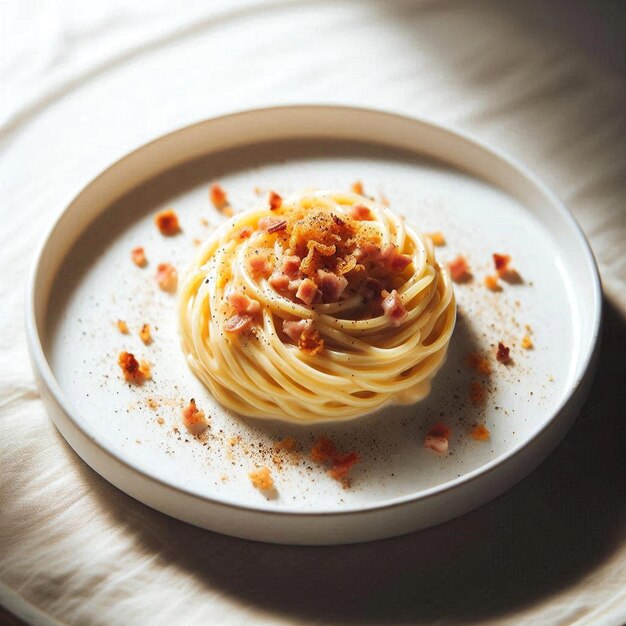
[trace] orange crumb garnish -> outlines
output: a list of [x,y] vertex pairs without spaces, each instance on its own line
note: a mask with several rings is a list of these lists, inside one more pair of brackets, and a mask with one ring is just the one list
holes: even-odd
[[200,218],[200,222],[202,226],[208,227],[209,225],[209,221],[205,218]]
[[[230,206],[227,194],[222,187],[218,184],[214,184],[210,187],[209,194],[210,200],[214,207],[220,211],[224,213],[225,209]],[[231,216],[232,214],[232,208],[231,210]]]
[[501,279],[511,284],[521,284],[523,280],[519,273],[514,269],[510,267],[511,256],[494,253],[493,255],[494,263],[497,272]]
[[494,253],[493,255],[494,265],[497,272],[501,275],[506,271],[511,260],[511,256],[510,255]]
[[453,261],[448,264],[452,280],[457,283],[462,283],[469,282],[473,278],[468,265],[464,256],[458,255]]
[[490,375],[492,370],[491,365],[489,358],[485,355],[477,352],[468,354],[467,360],[467,364],[473,369],[482,374],[486,376]]
[[144,323],[139,333],[140,338],[145,345],[149,345],[152,341],[150,325],[146,323]]
[[437,232],[428,233],[428,235],[432,241],[433,245],[437,247],[441,247],[446,245],[446,241],[444,236],[441,231],[435,231]]
[[137,266],[142,268],[147,265],[147,259],[145,255],[144,247],[136,247],[131,250],[131,258],[133,263]]
[[194,246],[198,246],[202,243],[200,239],[196,238],[195,237],[192,241],[192,242]]
[[180,227],[177,215],[175,211],[171,209],[167,209],[156,214],[154,221],[162,235],[169,236],[173,236],[180,232]]
[[270,490],[274,488],[274,482],[271,476],[270,470],[265,466],[249,473],[249,477],[253,485],[258,489],[266,491]]
[[477,381],[474,381],[471,383],[469,396],[471,403],[475,406],[479,406],[485,403],[486,399],[486,390],[485,386],[481,383]]
[[141,385],[146,380],[151,378],[150,365],[143,361],[139,363],[133,354],[122,350],[118,357],[118,363],[122,370],[125,380],[134,384]]
[[164,418],[160,417],[157,417],[157,423],[162,426],[165,422]]
[[484,279],[484,283],[487,288],[492,291],[497,292],[502,291],[502,288],[499,283],[498,276],[496,275],[487,275]]
[[476,424],[472,429],[470,433],[472,438],[478,441],[488,441],[490,438],[490,432],[487,427],[482,424]]
[[157,268],[156,279],[159,286],[163,291],[171,292],[175,292],[177,287],[177,270],[169,263],[160,263]]
[[526,335],[522,338],[521,343],[521,347],[526,350],[530,350],[534,348],[534,344],[530,336]]
[[188,431],[192,434],[195,435],[202,433],[208,427],[208,423],[204,411],[197,408],[195,400],[192,398],[187,406],[182,411],[183,422]]
[[292,451],[296,449],[297,443],[294,437],[289,436],[277,442],[274,447],[276,451],[283,450],[288,451]]
[[355,181],[351,186],[351,191],[356,194],[360,195],[364,195],[364,190],[363,183],[360,181]]
[[128,334],[129,332],[128,326],[126,322],[123,320],[118,320],[117,323],[118,330],[123,334]]
[[317,330],[313,330],[305,329],[300,336],[298,343],[299,349],[312,356],[318,354],[324,349],[324,341],[323,339]]
[[268,199],[269,205],[270,210],[274,211],[279,209],[282,205],[282,197],[278,194],[270,190]]
[[344,478],[352,466],[359,462],[360,458],[359,454],[355,452],[345,453],[338,451],[333,441],[325,436],[323,436],[316,440],[311,450],[311,457],[315,462],[322,463],[330,462],[331,466],[327,473],[333,478],[339,480]]
[[510,355],[510,348],[506,346],[501,342],[499,342],[496,354],[496,357],[498,361],[506,365],[512,364],[512,359]]

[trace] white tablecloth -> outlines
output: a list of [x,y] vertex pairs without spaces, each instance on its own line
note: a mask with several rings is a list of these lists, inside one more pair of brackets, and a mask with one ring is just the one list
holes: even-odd
[[[564,0],[549,2],[458,1],[168,2],[17,1],[0,3],[0,481],[0,599],[7,608],[32,623],[105,624],[455,623],[524,624],[617,624],[626,622],[626,455],[623,436],[626,254],[625,12],[623,3]],[[264,105],[314,102],[365,105],[421,116],[467,130],[529,164],[570,206],[593,244],[607,295],[605,340],[597,379],[589,401],[572,432],[542,467],[504,496],[474,512],[438,527],[393,540],[350,547],[300,548],[252,544],[202,531],[150,510],[109,485],[82,462],[53,428],[36,390],[26,352],[23,319],[24,280],[35,243],[70,196],[115,159],[159,134],[213,115]]]

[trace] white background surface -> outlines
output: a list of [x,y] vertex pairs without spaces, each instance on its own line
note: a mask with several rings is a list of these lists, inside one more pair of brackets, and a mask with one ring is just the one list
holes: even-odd
[[[0,412],[0,572],[2,601],[16,611],[29,611],[71,624],[478,623],[523,624],[621,623],[626,621],[625,454],[622,416],[624,401],[626,178],[624,11],[619,2],[377,2],[365,1],[185,3],[157,2],[6,2],[0,5]],[[206,117],[249,107],[303,102],[341,103],[379,107],[449,123],[473,133],[527,163],[572,209],[593,244],[608,297],[604,348],[592,396],[570,435],[542,467],[510,492],[477,511],[442,526],[402,538],[361,546],[304,549],[254,544],[207,533],[155,513],[114,489],[83,464],[55,431],[34,388],[23,333],[23,286],[33,247],[73,193],[114,160],[152,137]]]

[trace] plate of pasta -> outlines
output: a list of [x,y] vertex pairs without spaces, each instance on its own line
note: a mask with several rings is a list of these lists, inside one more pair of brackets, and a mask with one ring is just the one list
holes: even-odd
[[85,187],[57,218],[39,249],[28,284],[27,329],[34,372],[54,423],[83,460],[114,485],[149,506],[192,524],[235,536],[278,543],[327,544],[372,540],[413,531],[465,513],[512,486],[541,462],[567,432],[586,398],[594,369],[601,313],[600,283],[590,248],[572,216],[540,181],[519,164],[468,136],[427,122],[379,111],[332,106],[292,106],[249,111],[211,119],[161,137],[119,160]]

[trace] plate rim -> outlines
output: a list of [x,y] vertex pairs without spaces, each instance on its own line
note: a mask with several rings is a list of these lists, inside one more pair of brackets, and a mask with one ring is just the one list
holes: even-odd
[[[338,517],[384,511],[437,497],[482,478],[524,453],[549,428],[577,397],[582,387],[592,379],[596,369],[603,315],[603,301],[601,281],[596,260],[586,235],[573,214],[553,191],[522,162],[468,132],[424,118],[399,113],[382,108],[329,104],[291,104],[238,110],[227,114],[209,117],[159,135],[128,152],[107,166],[74,193],[69,194],[69,201],[64,202],[64,207],[49,223],[38,244],[27,275],[25,306],[25,328],[29,353],[36,376],[75,428],[97,446],[100,450],[129,470],[160,486],[208,504],[246,512],[268,514],[283,517]],[[133,464],[121,454],[84,427],[85,420],[77,419],[81,414],[73,405],[58,383],[47,360],[36,318],[36,290],[42,258],[48,244],[68,211],[85,191],[115,168],[121,166],[141,151],[198,127],[244,116],[274,113],[287,110],[315,112],[319,115],[334,110],[357,115],[372,114],[394,118],[408,124],[421,124],[455,139],[464,141],[494,156],[527,180],[546,197],[557,211],[574,226],[579,249],[583,251],[593,284],[592,339],[581,359],[581,366],[576,375],[575,383],[567,390],[564,397],[537,431],[507,452],[461,476],[421,491],[376,501],[372,504],[359,503],[340,509],[308,510],[304,509],[278,510],[267,505],[265,501],[252,504],[235,502],[213,496],[203,495],[192,489],[184,488]],[[43,393],[44,405],[55,426],[59,427]],[[514,482],[521,480],[533,469],[521,473]],[[535,467],[548,457],[544,454]],[[93,468],[79,452],[81,459]]]

